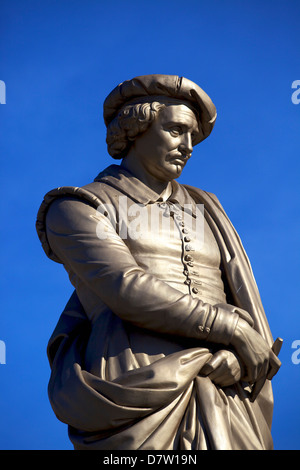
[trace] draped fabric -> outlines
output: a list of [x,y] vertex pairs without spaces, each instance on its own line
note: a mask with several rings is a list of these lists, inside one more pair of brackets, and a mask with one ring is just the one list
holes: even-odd
[[[209,378],[201,375],[201,368],[220,346],[194,337],[181,337],[173,333],[170,325],[170,334],[144,328],[116,315],[110,308],[102,308],[101,313],[91,321],[82,305],[82,286],[78,286],[81,300],[75,291],[61,316],[49,342],[48,353],[51,370],[49,385],[49,396],[52,408],[59,419],[68,424],[70,438],[76,450],[113,450],[234,449],[272,449],[271,426],[273,401],[271,383],[267,381],[256,400],[252,403],[249,399],[250,386],[242,381],[230,387],[217,387]],[[248,311],[255,327],[271,346],[273,342],[249,261],[237,234],[216,197],[198,189],[186,186],[184,190],[197,203],[204,204],[206,218],[220,249],[224,272],[234,307]],[[60,188],[47,194],[39,212],[37,226],[40,238],[47,255],[56,261],[62,262],[52,250],[48,242],[45,224],[48,209],[57,198],[72,196],[95,208],[103,201],[102,193],[97,193],[97,183],[85,188]]]

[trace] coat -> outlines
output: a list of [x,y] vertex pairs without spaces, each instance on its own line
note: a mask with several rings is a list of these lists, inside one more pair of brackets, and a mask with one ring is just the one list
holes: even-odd
[[[75,449],[124,450],[269,449],[273,447],[271,432],[273,401],[271,381],[267,381],[254,402],[250,400],[251,385],[241,381],[229,387],[219,387],[201,373],[201,369],[217,349],[230,348],[230,339],[239,316],[247,320],[265,339],[271,348],[273,340],[250,264],[240,239],[216,196],[197,188],[173,182],[173,193],[177,194],[176,203],[182,208],[187,202],[192,203],[191,216],[195,204],[203,204],[205,222],[212,233],[220,254],[221,275],[226,297],[210,301],[208,292],[197,289],[197,277],[192,275],[187,280],[177,266],[189,256],[185,251],[185,245],[178,241],[174,245],[163,242],[145,248],[141,240],[123,240],[120,236],[121,227],[112,209],[116,209],[117,196],[126,196],[131,202],[147,205],[160,202],[152,191],[132,175],[115,164],[98,175],[94,182],[82,188],[63,187],[50,191],[43,200],[37,218],[37,231],[44,250],[49,258],[64,265],[75,291],[62,314],[48,344],[48,355],[51,368],[51,375],[48,388],[50,403],[58,419],[68,424],[69,436]],[[99,238],[99,225],[110,236]],[[168,272],[160,268],[161,259],[166,256],[163,266],[171,266]],[[156,255],[154,262],[149,254],[154,251]]]

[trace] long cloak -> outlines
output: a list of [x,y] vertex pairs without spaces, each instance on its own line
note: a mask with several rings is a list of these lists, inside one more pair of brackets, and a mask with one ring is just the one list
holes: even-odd
[[[207,377],[201,376],[201,368],[213,354],[209,347],[193,345],[182,350],[177,350],[146,365],[139,367],[124,333],[119,322],[108,325],[102,323],[101,328],[107,328],[112,342],[120,341],[126,352],[123,367],[123,373],[113,380],[109,380],[100,373],[96,375],[85,369],[85,352],[94,327],[88,319],[75,291],[59,320],[48,344],[48,354],[51,370],[49,385],[49,396],[52,408],[59,419],[68,424],[70,438],[76,449],[114,450],[223,449],[273,449],[271,430],[273,403],[271,382],[267,380],[256,400],[251,402],[249,384],[241,382],[229,387],[220,388]],[[233,301],[233,305],[248,312],[253,320],[253,326],[271,346],[273,341],[250,264],[240,239],[215,195],[190,186],[183,186],[195,201],[205,206],[205,216],[220,248],[223,268]],[[63,187],[49,192],[45,197],[38,214],[37,230],[45,252],[51,259],[60,262],[49,246],[45,226],[47,212],[52,202],[58,198],[72,196],[96,208],[101,204],[101,196],[92,186],[93,192],[88,188]],[[109,358],[117,368],[118,356]],[[151,338],[153,332],[144,331]]]

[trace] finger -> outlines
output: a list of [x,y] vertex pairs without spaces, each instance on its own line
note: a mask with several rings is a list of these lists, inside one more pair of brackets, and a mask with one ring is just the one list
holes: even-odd
[[209,363],[206,363],[201,369],[200,371],[201,375],[207,376],[208,375],[214,370]]
[[214,380],[218,378],[233,377],[237,376],[240,372],[239,368],[236,365],[232,364],[229,366],[227,362],[222,362],[219,366],[215,368],[215,370],[210,373],[209,376],[212,380]]
[[231,376],[230,378],[224,375],[225,376],[218,377],[211,381],[216,385],[217,385],[221,387],[226,387],[234,384],[235,382],[236,384],[236,380],[234,380]]
[[264,377],[255,382],[255,383],[251,392],[250,397],[250,401],[253,402],[254,402],[264,385],[266,380],[266,378]]
[[201,374],[206,375],[210,374],[222,364],[223,358],[221,354],[216,354],[202,367],[201,372]]
[[246,366],[244,367],[245,373],[246,374],[242,376],[242,380],[251,384],[252,383],[254,383],[257,379],[258,374],[258,370],[257,366],[249,367],[250,366]]
[[223,366],[222,365],[218,367],[218,368],[214,370],[208,375],[211,380],[216,382],[217,381],[224,379],[225,377],[226,372]]
[[266,379],[267,374],[269,369],[269,363],[267,360],[265,363],[251,367],[247,367],[246,370],[246,376],[241,378],[245,381],[250,383],[255,383],[258,381],[262,379]]
[[223,372],[220,367],[217,370],[213,372],[208,376],[215,384],[220,386],[223,387],[232,385],[237,382],[238,382],[240,378],[240,374],[238,373],[232,373],[227,370]]
[[238,379],[236,379],[232,377],[227,377],[225,378],[216,385],[218,385],[223,388],[224,387],[228,387],[233,385],[238,382]]
[[220,366],[218,367],[207,376],[215,383],[221,386],[224,386],[231,385],[236,382],[240,380],[241,377],[240,368],[233,364],[232,363],[230,367],[229,368],[227,363],[226,362],[222,362]]

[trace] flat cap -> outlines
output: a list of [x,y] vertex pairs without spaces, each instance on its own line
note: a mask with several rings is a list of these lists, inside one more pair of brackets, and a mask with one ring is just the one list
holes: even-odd
[[140,98],[159,96],[174,98],[180,100],[186,101],[197,110],[202,127],[202,131],[199,135],[195,143],[199,143],[209,136],[214,126],[217,115],[215,106],[209,96],[196,84],[190,80],[176,75],[167,75],[154,74],[150,75],[139,76],[123,82],[113,89],[104,102],[104,119],[106,126],[115,118],[122,107],[131,101]]

